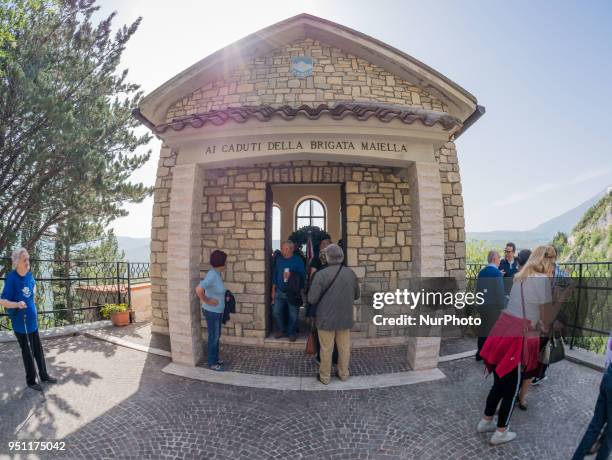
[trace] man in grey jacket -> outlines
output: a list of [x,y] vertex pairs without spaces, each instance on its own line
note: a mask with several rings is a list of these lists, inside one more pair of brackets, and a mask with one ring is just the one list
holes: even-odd
[[343,381],[347,380],[349,376],[350,342],[350,331],[353,326],[353,302],[361,296],[356,274],[349,268],[342,265],[344,258],[343,250],[337,245],[331,244],[325,250],[328,266],[325,270],[320,271],[314,278],[308,294],[308,302],[316,306],[316,321],[321,349],[321,360],[318,378],[321,383],[329,384],[330,380],[332,351],[333,351],[335,341],[338,351],[338,377]]

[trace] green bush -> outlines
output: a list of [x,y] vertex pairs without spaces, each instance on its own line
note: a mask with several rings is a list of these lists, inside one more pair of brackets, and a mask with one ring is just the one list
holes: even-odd
[[128,311],[128,305],[124,303],[120,303],[122,304],[106,304],[102,307],[100,312],[102,316],[106,319],[110,318],[111,314],[115,313]]

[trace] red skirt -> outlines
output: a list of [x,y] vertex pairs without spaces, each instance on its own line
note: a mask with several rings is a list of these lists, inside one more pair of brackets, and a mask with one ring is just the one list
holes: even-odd
[[529,320],[502,313],[495,324],[484,344],[480,354],[489,372],[495,371],[498,376],[502,377],[520,365],[522,371],[529,372],[534,371],[538,366],[540,342],[538,332],[532,328]]

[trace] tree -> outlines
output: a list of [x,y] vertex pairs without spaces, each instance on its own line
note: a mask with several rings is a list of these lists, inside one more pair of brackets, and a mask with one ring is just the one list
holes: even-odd
[[486,264],[489,251],[494,250],[498,251],[500,255],[503,254],[503,248],[498,247],[493,243],[488,242],[480,240],[476,241],[475,240],[471,240],[466,242],[466,263],[471,264]]
[[51,265],[53,276],[58,281],[52,285],[54,313],[54,320],[65,320],[69,323],[73,323],[74,317],[74,309],[82,305],[82,299],[71,278],[94,279],[101,279],[100,284],[115,284],[115,278],[124,266],[116,263],[123,260],[125,256],[124,252],[119,250],[117,239],[112,230],[106,232],[98,224],[91,224],[71,219],[58,226],[54,247],[54,261]]
[[559,231],[553,238],[551,244],[555,249],[558,255],[558,259],[562,261],[563,255],[568,251],[568,239],[567,235],[563,232]]
[[78,221],[104,228],[112,219],[128,214],[121,206],[126,202],[140,202],[151,193],[151,188],[129,182],[130,175],[148,160],[150,153],[136,154],[136,149],[151,140],[148,134],[136,135],[134,131],[138,123],[131,117],[131,110],[142,96],[138,86],[127,81],[127,70],[118,71],[121,56],[130,37],[136,32],[140,18],[129,26],[124,26],[112,37],[111,26],[115,13],[96,25],[90,21],[97,8],[94,0],[0,0],[0,253],[5,253],[17,243],[31,250],[44,237],[54,238]]

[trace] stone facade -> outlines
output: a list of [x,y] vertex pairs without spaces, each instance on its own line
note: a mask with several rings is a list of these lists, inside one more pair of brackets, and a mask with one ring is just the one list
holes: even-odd
[[[197,113],[245,105],[285,105],[298,106],[302,104],[314,106],[342,101],[365,102],[380,102],[390,104],[405,105],[438,111],[447,111],[447,107],[422,89],[393,75],[384,69],[352,55],[340,49],[307,39],[283,46],[264,56],[258,57],[234,70],[215,82],[211,82],[174,104],[167,112],[167,121]],[[314,59],[313,75],[300,80],[292,75],[290,67],[291,56],[311,55]]]
[[152,327],[153,332],[168,333],[167,283],[167,267],[168,231],[170,208],[170,198],[174,167],[176,163],[177,153],[166,146],[161,147],[154,193],[154,199],[151,234],[151,256],[150,260]]
[[461,181],[456,147],[453,142],[449,142],[436,152],[436,159],[439,164],[444,210],[445,256],[446,275],[457,278],[465,278],[465,258],[466,254],[465,235],[465,223]]
[[[420,276],[411,270],[413,252],[410,187],[403,170],[394,168],[319,162],[296,161],[237,168],[205,170],[204,186],[200,198],[202,202],[202,244],[201,275],[205,272],[210,251],[217,248],[225,250],[229,255],[225,284],[237,295],[238,312],[224,328],[223,336],[262,341],[265,333],[265,259],[264,248],[266,183],[345,183],[347,206],[347,259],[362,281],[363,298],[356,308],[354,336],[364,338],[384,338],[402,332],[401,328],[374,326],[371,321],[372,309],[360,307],[369,303],[369,293],[405,287],[411,276]],[[208,84],[174,104],[167,113],[167,121],[192,114],[241,105],[315,105],[343,101],[370,101],[413,106],[439,111],[448,109],[426,92],[379,67],[334,47],[306,39],[279,48],[228,73],[221,79]],[[167,281],[168,272],[167,259],[169,214],[173,169],[177,161],[177,153],[164,146],[161,151],[157,175],[152,224],[151,262],[153,330],[168,334]],[[440,190],[443,202],[443,255],[446,275],[462,277],[465,264],[465,237],[462,192],[455,144],[449,141],[435,153],[439,174]],[[314,59],[313,76],[298,80],[291,75],[290,58],[295,55],[311,55]],[[385,313],[396,314],[401,311],[390,306]]]
[[[224,328],[223,335],[263,339],[266,321],[265,300],[265,257],[264,248],[266,183],[345,183],[347,207],[347,261],[361,279],[364,296],[356,307],[354,336],[366,338],[387,337],[403,329],[376,327],[371,323],[370,293],[403,287],[413,274],[411,270],[412,248],[410,193],[408,182],[399,171],[389,168],[303,161],[256,165],[250,167],[206,170],[202,194],[202,243],[201,276],[209,268],[207,262],[211,251],[218,248],[227,252],[229,256],[225,278],[227,287],[237,295],[238,312]],[[163,146],[160,157],[154,208],[151,257],[153,328],[160,332],[168,332],[167,293],[167,247],[170,188],[176,154]],[[459,276],[465,263],[465,247],[461,197],[456,152],[453,143],[448,143],[438,152],[441,188],[444,205],[444,237],[446,274]],[[399,308],[387,307],[386,312],[390,314],[400,313]]]
[[[265,261],[264,244],[265,222],[265,190],[267,182],[282,183],[321,183],[345,183],[347,206],[348,263],[361,279],[364,292],[362,303],[368,304],[368,292],[395,289],[400,281],[410,279],[410,213],[408,184],[389,168],[346,165],[321,162],[295,161],[288,163],[257,165],[251,167],[207,170],[203,193],[204,205],[202,233],[202,266],[208,268],[206,263],[212,250],[221,248],[229,254],[225,277],[226,286],[236,294],[238,312],[224,328],[223,334],[231,336],[263,338],[265,333]],[[354,331],[356,336],[367,337],[386,335],[390,332],[370,325],[369,308],[363,308],[358,304],[355,309],[357,322]]]

